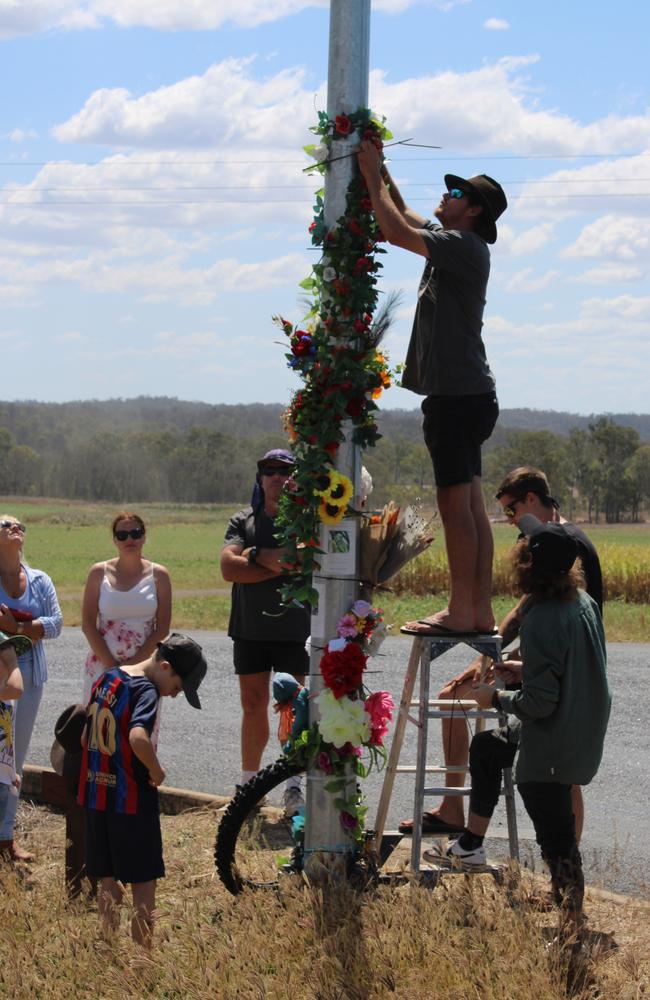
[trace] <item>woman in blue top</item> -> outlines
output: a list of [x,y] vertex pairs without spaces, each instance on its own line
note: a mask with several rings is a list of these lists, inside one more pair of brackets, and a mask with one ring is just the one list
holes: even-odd
[[[23,550],[26,528],[14,515],[2,514],[0,518],[0,630],[9,635],[26,635],[32,642],[32,650],[20,656],[18,661],[23,680],[24,696],[16,703],[15,718],[15,764],[17,773],[21,776],[47,676],[47,664],[42,640],[57,637],[61,631],[63,621],[52,580],[44,573],[30,567],[23,561]],[[14,840],[14,829],[18,798],[12,795],[0,829],[0,854],[14,861],[31,861],[33,856],[19,847]]]

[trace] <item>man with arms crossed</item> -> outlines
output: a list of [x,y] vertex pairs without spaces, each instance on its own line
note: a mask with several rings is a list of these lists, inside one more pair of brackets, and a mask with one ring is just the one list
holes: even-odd
[[[234,668],[239,680],[242,715],[241,735],[242,785],[252,778],[260,768],[262,755],[269,739],[269,722],[270,678],[272,670],[290,673],[302,684],[309,667],[309,658],[305,645],[310,629],[309,609],[295,607],[285,608],[281,605],[279,589],[283,582],[283,551],[279,547],[273,531],[280,497],[294,466],[294,455],[283,449],[272,449],[259,460],[255,489],[251,505],[235,514],[229,521],[220,560],[223,578],[233,584],[231,612],[228,634],[233,640]],[[284,795],[285,816],[289,817],[296,814],[303,805],[299,776],[288,779]]]
[[357,157],[380,229],[388,242],[426,258],[402,386],[426,397],[422,405],[424,438],[432,458],[449,565],[450,591],[449,607],[418,622],[409,622],[404,630],[412,634],[443,635],[472,632],[492,632],[495,623],[491,605],[493,541],[481,486],[481,445],[491,434],[499,414],[494,379],[487,362],[481,332],[490,262],[488,245],[497,241],[496,221],[508,205],[500,184],[484,174],[467,180],[453,175],[445,175],[446,190],[435,212],[437,226],[408,208],[383,163],[382,154],[371,141],[363,141]]

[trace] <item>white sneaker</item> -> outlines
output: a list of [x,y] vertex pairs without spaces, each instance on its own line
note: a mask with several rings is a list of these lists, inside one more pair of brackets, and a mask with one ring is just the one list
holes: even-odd
[[471,850],[468,850],[459,845],[459,841],[455,840],[450,843],[444,851],[439,848],[434,847],[423,852],[423,857],[428,861],[439,864],[442,860],[454,864],[460,864],[460,867],[469,869],[485,867],[487,863],[486,853],[483,845]]
[[292,786],[285,789],[282,798],[285,818],[289,819],[296,815],[304,809],[305,803],[301,789],[296,786]]

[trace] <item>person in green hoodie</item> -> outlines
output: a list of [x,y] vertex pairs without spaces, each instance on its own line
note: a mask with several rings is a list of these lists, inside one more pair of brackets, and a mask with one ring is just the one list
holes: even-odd
[[550,871],[555,902],[562,907],[572,927],[579,930],[582,920],[584,879],[571,800],[571,785],[587,785],[599,770],[612,700],[607,680],[605,642],[602,621],[595,602],[579,586],[581,578],[574,564],[579,552],[574,538],[559,523],[543,522],[528,514],[518,522],[523,536],[513,550],[513,576],[516,592],[530,595],[531,603],[521,627],[521,661],[495,665],[495,671],[512,690],[503,690],[487,684],[478,686],[473,694],[481,708],[495,707],[514,716],[513,725],[475,735],[470,750],[471,791],[468,824],[461,836],[447,847],[446,856],[469,868],[486,864],[483,839],[500,793],[502,768],[512,765],[517,747],[509,729],[520,729],[520,748],[515,773],[518,788],[534,827],[538,844]]

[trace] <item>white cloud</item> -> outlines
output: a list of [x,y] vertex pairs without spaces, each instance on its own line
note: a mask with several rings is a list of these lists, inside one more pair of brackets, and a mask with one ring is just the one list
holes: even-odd
[[593,298],[585,300],[582,304],[582,314],[589,319],[599,319],[605,321],[612,319],[628,322],[635,321],[646,323],[650,318],[650,296],[641,296],[623,295],[613,298]]
[[507,247],[511,255],[517,257],[537,252],[549,243],[554,233],[554,225],[551,223],[544,223],[528,229],[515,236],[510,235],[508,241],[503,240],[504,233],[500,230],[499,238],[502,243],[507,242]]
[[643,119],[646,126],[641,126],[636,142],[632,143],[634,128],[641,123],[636,117],[614,119],[610,116],[588,127],[594,132],[593,146],[585,148],[587,155],[612,149],[622,152],[627,145],[633,145],[637,155],[605,157],[592,163],[555,171],[542,178],[529,181],[523,185],[515,202],[517,213],[527,217],[551,216],[555,219],[573,216],[579,213],[608,212],[604,217],[608,224],[618,218],[630,216],[630,208],[635,214],[647,215],[650,210],[650,186],[647,179],[650,162],[650,138],[645,129],[650,122],[650,114]]
[[306,267],[304,258],[299,254],[286,254],[272,259],[242,262],[231,257],[208,265],[189,264],[181,252],[171,256],[141,255],[123,263],[123,254],[95,250],[78,257],[71,255],[55,258],[44,254],[42,259],[27,266],[25,260],[0,257],[0,300],[16,304],[34,304],[35,291],[46,286],[71,283],[85,290],[100,294],[130,294],[144,303],[176,302],[188,306],[209,306],[223,293],[249,294],[252,288],[256,291],[296,284],[304,275]]
[[17,144],[24,142],[30,139],[34,139],[38,137],[38,133],[34,129],[24,130],[20,128],[16,128],[9,132],[0,135],[0,138],[8,140]]
[[[0,39],[57,29],[74,30],[98,28],[106,24],[113,24],[123,28],[144,27],[167,31],[178,30],[213,30],[229,24],[245,28],[252,28],[294,15],[308,9],[329,7],[329,0],[197,0],[0,0]],[[398,14],[416,5],[431,5],[442,11],[447,11],[470,0],[374,0],[374,10]]]
[[650,240],[647,217],[627,216],[607,214],[584,226],[577,239],[562,252],[562,256],[569,258],[600,258],[624,261],[648,257],[650,250]]
[[[228,59],[211,66],[202,76],[193,76],[138,97],[123,88],[103,89],[94,92],[79,112],[52,130],[54,137],[61,142],[98,142],[104,145],[150,148],[219,148],[236,143],[254,149],[265,143],[276,151],[275,159],[285,144],[296,150],[296,137],[302,127],[307,139],[307,130],[312,123],[314,93],[303,89],[304,68],[286,69],[265,79],[256,78],[252,72],[252,59]],[[320,107],[325,105],[324,85],[317,97]],[[263,162],[265,151],[260,150],[258,159]]]
[[571,283],[577,283],[594,284],[602,287],[633,282],[641,279],[644,275],[643,269],[632,266],[607,265],[593,268],[567,279]]
[[510,293],[517,293],[532,294],[544,289],[554,282],[557,282],[560,272],[553,269],[548,270],[543,274],[538,274],[533,267],[523,269],[512,275],[503,283],[506,291]]
[[510,24],[507,20],[498,18],[489,18],[484,23],[483,27],[489,30],[504,31],[510,29]]

